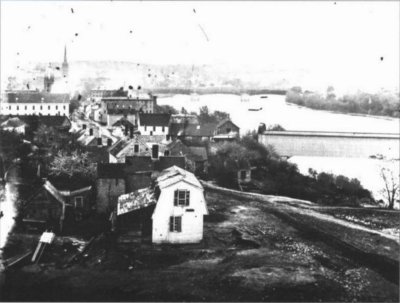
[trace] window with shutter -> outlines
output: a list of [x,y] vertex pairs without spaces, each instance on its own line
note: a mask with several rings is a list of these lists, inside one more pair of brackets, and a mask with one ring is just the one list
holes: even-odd
[[178,206],[178,192],[180,191],[176,190],[174,193],[174,206]]
[[186,190],[176,190],[174,194],[174,205],[177,206],[189,206],[190,202],[190,191]]
[[182,217],[180,216],[176,216],[178,217],[171,216],[170,219],[169,226],[169,230],[172,232],[181,232],[182,230]]

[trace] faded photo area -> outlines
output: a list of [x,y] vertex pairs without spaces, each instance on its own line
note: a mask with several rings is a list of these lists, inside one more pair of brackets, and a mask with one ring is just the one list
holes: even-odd
[[34,301],[227,302],[399,302],[400,187],[400,2],[282,1],[1,1],[0,76],[0,301]]

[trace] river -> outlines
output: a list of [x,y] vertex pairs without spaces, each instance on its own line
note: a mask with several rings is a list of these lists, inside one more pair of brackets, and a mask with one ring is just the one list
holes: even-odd
[[[286,103],[285,96],[277,95],[267,95],[269,98],[262,98],[258,95],[250,96],[248,102],[241,102],[241,96],[225,94],[216,94],[212,95],[199,95],[197,101],[193,101],[190,95],[177,95],[158,98],[158,105],[168,104],[180,110],[183,106],[187,111],[198,111],[200,107],[207,106],[211,112],[216,110],[228,112],[233,122],[241,128],[241,134],[257,129],[260,122],[267,125],[279,124],[287,130],[361,132],[384,133],[399,133],[399,119],[384,117],[378,117],[344,114],[315,110]],[[384,185],[380,175],[380,167],[388,167],[394,170],[395,175],[399,177],[399,161],[390,161],[370,159],[319,157],[293,157],[288,160],[297,165],[301,173],[307,174],[310,167],[320,172],[328,172],[336,174],[342,174],[351,178],[357,178],[365,188],[370,189],[376,199],[382,199],[380,192]],[[262,109],[258,111],[248,111],[249,108]]]

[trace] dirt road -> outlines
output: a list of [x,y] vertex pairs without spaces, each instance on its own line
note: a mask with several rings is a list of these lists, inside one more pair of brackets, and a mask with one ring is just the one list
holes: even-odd
[[[207,200],[210,214],[206,219],[203,243],[196,245],[174,246],[169,245],[157,246],[146,244],[120,244],[107,248],[107,239],[100,239],[80,262],[64,269],[56,257],[62,254],[62,249],[54,246],[42,265],[34,266],[30,265],[7,272],[5,284],[0,300],[35,301],[230,301],[350,301],[399,302],[398,285],[374,268],[356,260],[344,252],[342,247],[327,244],[325,240],[309,234],[277,213],[274,207],[261,201],[230,195],[215,191],[207,191]],[[321,229],[325,228],[317,219],[311,223]],[[294,217],[294,213],[288,207],[284,212]],[[299,221],[310,217],[301,215]],[[349,240],[356,235],[349,234]],[[339,229],[338,234],[344,233]]]

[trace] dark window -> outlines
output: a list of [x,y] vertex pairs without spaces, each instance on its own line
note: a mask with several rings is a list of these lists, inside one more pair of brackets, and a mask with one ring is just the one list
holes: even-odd
[[227,128],[226,131],[228,133],[232,132],[231,131],[231,128]]
[[153,131],[150,131],[150,135],[152,136],[153,135]]
[[135,144],[134,147],[134,152],[137,153],[139,152],[139,144]]
[[112,140],[111,139],[107,139],[107,146],[112,146]]
[[65,104],[63,107],[64,111],[66,108]]
[[165,132],[165,127],[163,126],[162,128],[162,132]]
[[33,104],[32,109],[35,110],[35,106]]
[[147,126],[144,126],[144,130],[147,131]]
[[240,172],[240,178],[242,179],[246,179],[246,172],[247,171],[243,170]]
[[48,110],[50,110],[50,106],[48,106]]
[[97,145],[100,146],[102,145],[102,138],[97,138]]
[[25,106],[25,110],[27,110],[27,106]]
[[40,106],[40,110],[44,109],[43,108],[43,106]]
[[75,196],[75,200],[74,203],[75,201],[74,205],[75,203],[75,208],[83,208],[83,197],[81,196],[77,196],[76,198]]
[[156,131],[156,126],[153,126],[153,131]]
[[56,106],[56,110],[58,110],[58,106],[56,104],[55,108]]
[[17,106],[17,110],[19,110],[19,106]]
[[155,143],[152,147],[152,158],[158,158],[159,154],[159,146],[156,144]]
[[92,136],[93,134],[93,129],[90,129],[89,135]]
[[171,153],[167,150],[164,151],[164,156],[169,156],[170,154]]
[[181,232],[182,230],[182,217],[180,216],[175,217],[171,216],[170,219],[170,231],[173,232]]
[[174,193],[174,206],[189,206],[190,202],[190,191],[186,190],[176,190]]

